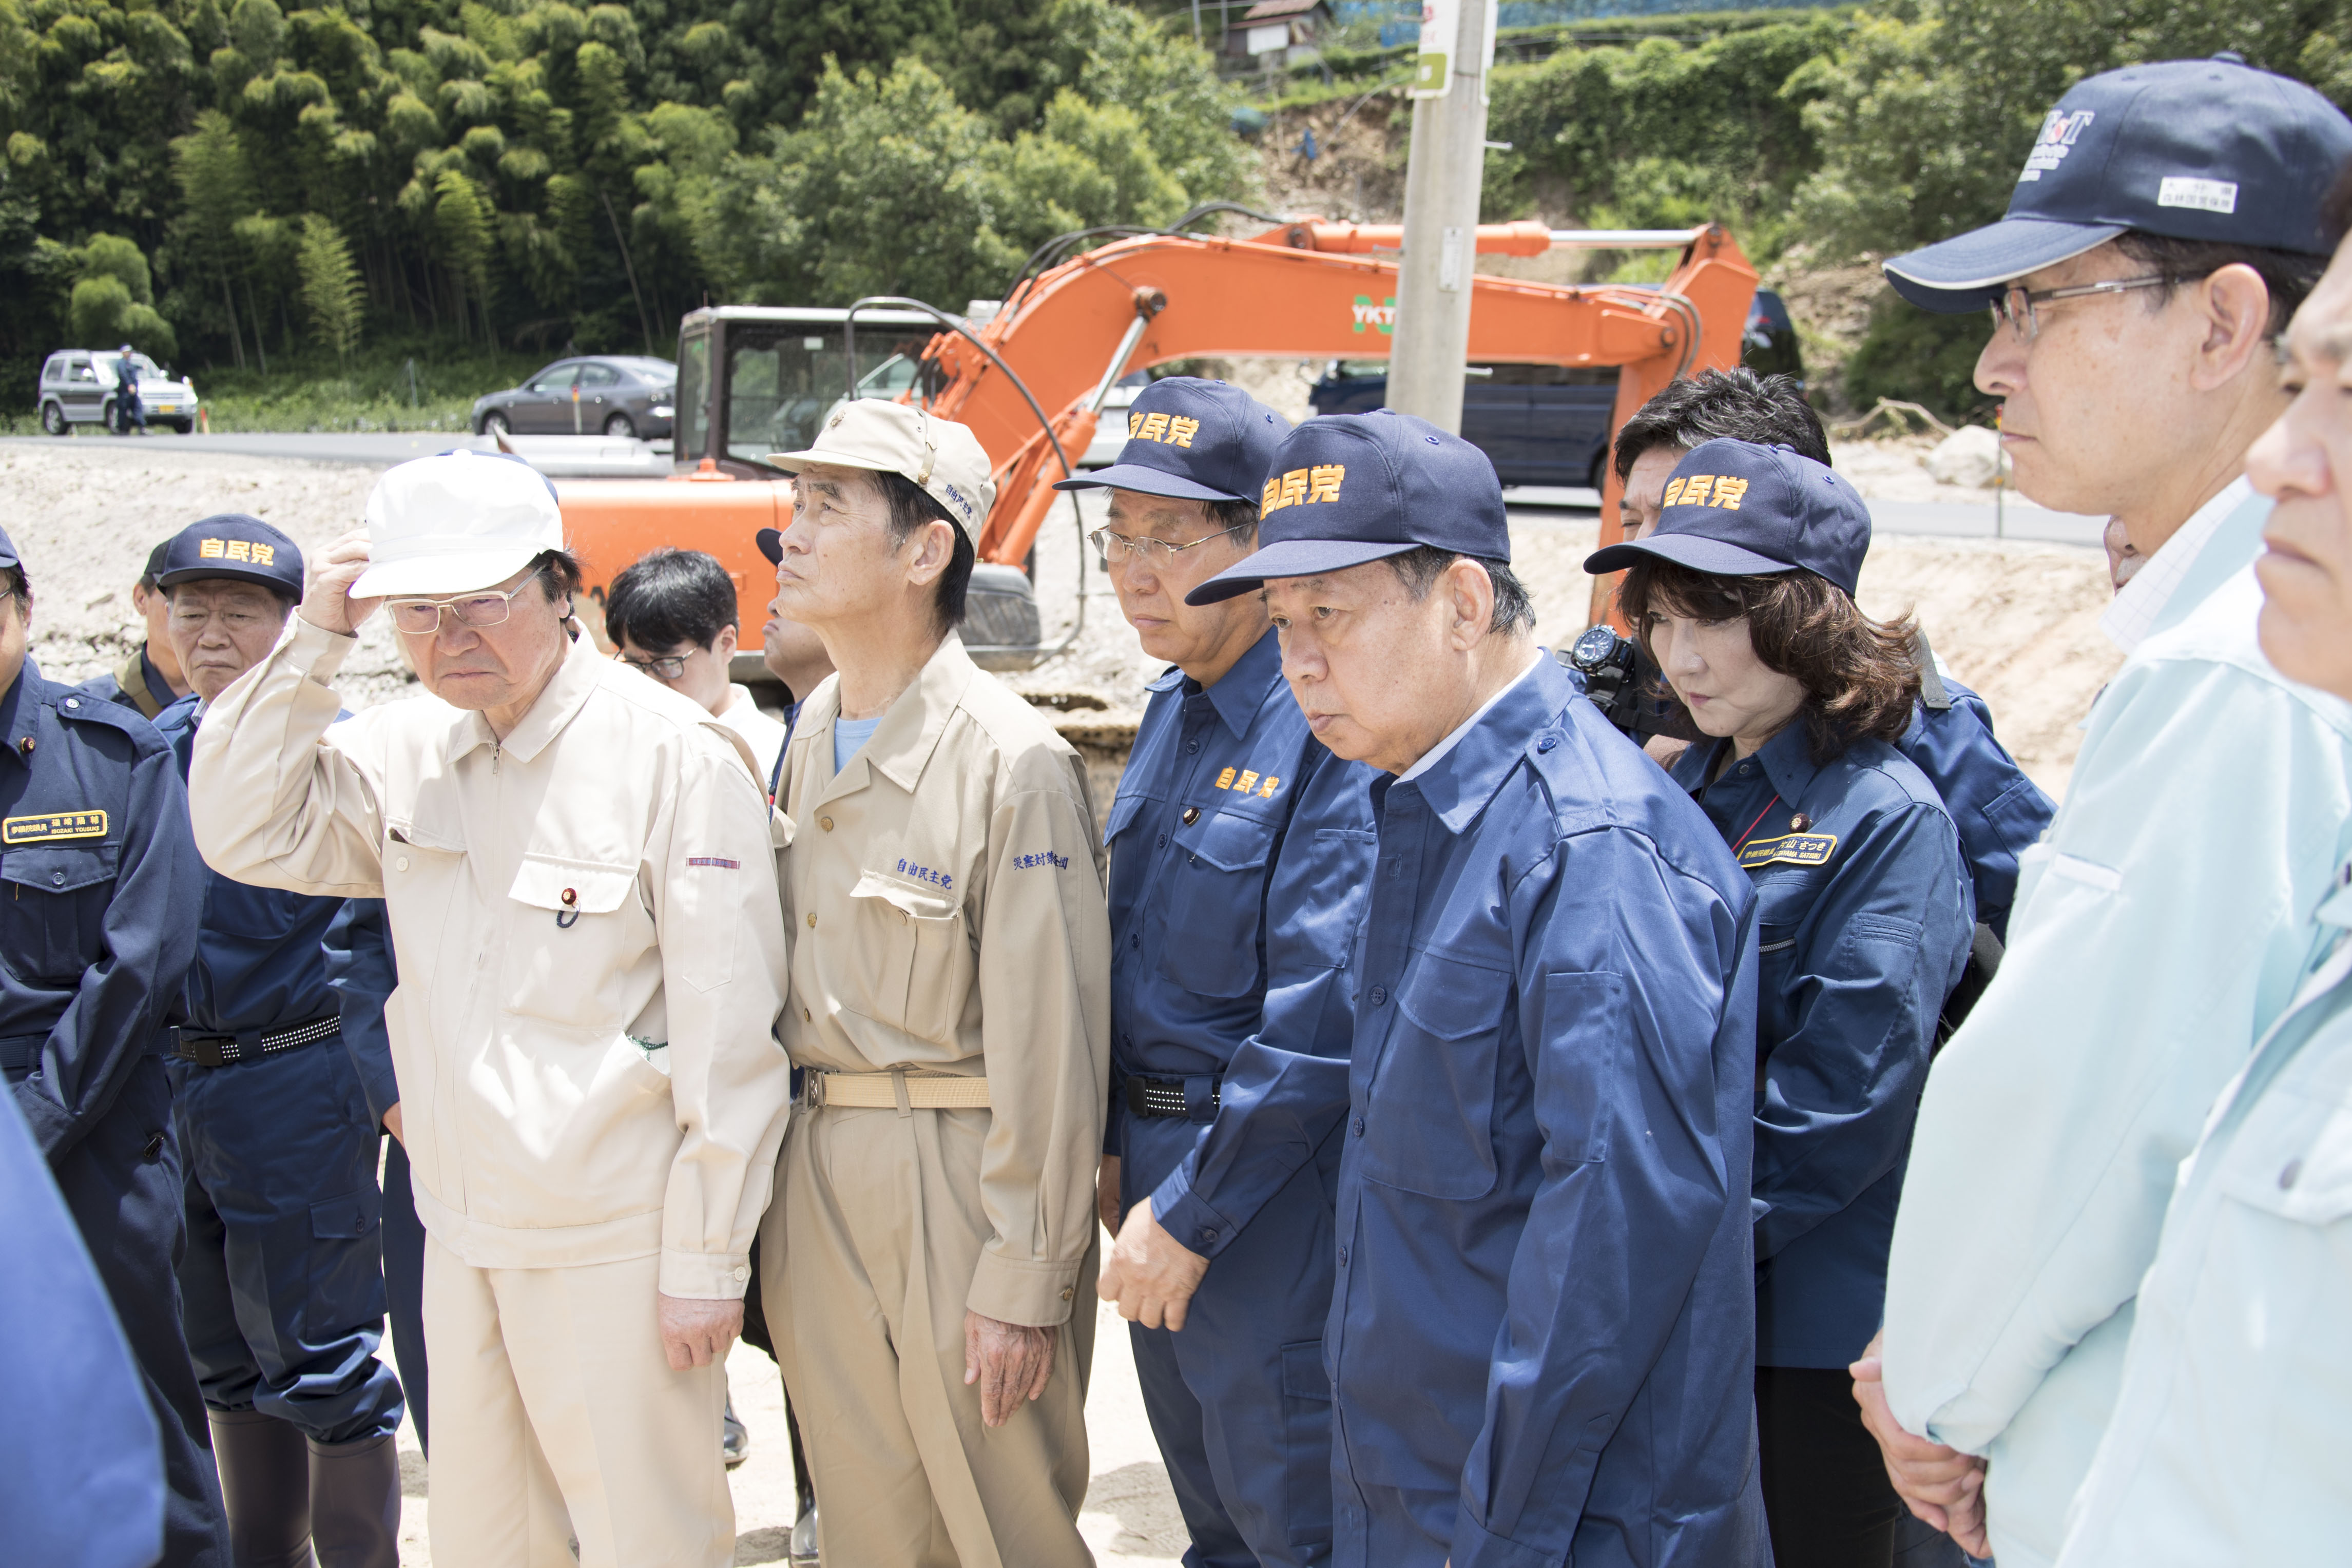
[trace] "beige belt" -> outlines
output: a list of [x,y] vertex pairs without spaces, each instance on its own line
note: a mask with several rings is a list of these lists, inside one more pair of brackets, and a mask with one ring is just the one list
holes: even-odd
[[809,1111],[824,1107],[890,1109],[898,1110],[988,1108],[991,1103],[986,1077],[907,1074],[902,1069],[881,1072],[851,1073],[806,1069],[803,1073],[801,1105]]

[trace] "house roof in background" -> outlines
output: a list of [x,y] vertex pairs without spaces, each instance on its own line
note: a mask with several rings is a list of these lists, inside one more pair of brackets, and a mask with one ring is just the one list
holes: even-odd
[[1259,0],[1242,16],[1243,24],[1260,23],[1304,16],[1324,5],[1325,0]]

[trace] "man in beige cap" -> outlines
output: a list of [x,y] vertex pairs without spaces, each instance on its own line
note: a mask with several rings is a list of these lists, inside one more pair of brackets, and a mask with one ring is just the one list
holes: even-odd
[[[434,1356],[431,1551],[441,1568],[716,1568],[733,1560],[733,1515],[718,1446],[726,1352],[740,1329],[749,1247],[767,1197],[789,1102],[788,1067],[772,1037],[786,980],[774,849],[788,838],[740,745],[692,702],[602,657],[570,615],[580,578],[545,481],[513,460],[458,453],[394,466],[369,498],[366,529],[329,548],[285,639],[212,702],[195,742],[190,789],[197,841],[215,869],[257,885],[385,900],[402,985],[384,1008],[426,1249],[423,1310]],[[340,724],[330,679],[378,604],[384,604],[429,697],[381,705]]]
[[782,1035],[805,1080],[761,1239],[763,1300],[815,1476],[825,1562],[855,1568],[1058,1568],[1092,1562],[1074,1522],[1089,1472],[1081,1401],[1091,1352],[1095,1175],[1107,1100],[1108,928],[1091,801],[1081,760],[1035,711],[971,664],[955,631],[992,490],[988,458],[969,429],[908,406],[864,400],[833,413],[812,449],[769,459],[794,475],[795,517],[778,542],[779,609],[818,632],[837,671],[808,695],[785,756],[781,805],[805,826],[788,858],[783,909],[794,936],[793,991]]

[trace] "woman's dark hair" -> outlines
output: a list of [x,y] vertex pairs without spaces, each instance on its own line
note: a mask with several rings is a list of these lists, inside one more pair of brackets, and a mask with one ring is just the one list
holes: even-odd
[[[1651,658],[1648,616],[1654,610],[1713,622],[1746,618],[1753,649],[1767,668],[1799,680],[1807,694],[1800,712],[1812,761],[1826,764],[1863,739],[1897,740],[1906,731],[1921,683],[1914,650],[1916,624],[1909,615],[1889,624],[1873,621],[1842,591],[1813,572],[1801,570],[1755,577],[1717,576],[1654,557],[1629,569],[1619,590],[1619,603]],[[1658,695],[1675,702],[1675,694],[1661,676]]]
[[608,635],[615,645],[625,640],[648,652],[666,653],[682,643],[709,649],[724,628],[740,625],[736,589],[725,568],[715,557],[702,551],[664,548],[648,552],[615,576],[608,588],[604,617]]
[[943,636],[964,621],[967,592],[977,556],[971,538],[935,498],[900,473],[877,471],[873,476],[880,485],[887,503],[889,540],[893,549],[902,548],[912,536],[933,521],[949,523],[953,536],[952,555],[946,569],[935,583],[934,614],[936,629]]

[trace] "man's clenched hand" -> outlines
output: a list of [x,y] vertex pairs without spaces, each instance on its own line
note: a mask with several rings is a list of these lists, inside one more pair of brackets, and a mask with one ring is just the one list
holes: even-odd
[[1893,1486],[1914,1516],[1948,1533],[1972,1557],[1989,1557],[1982,1492],[1986,1461],[1906,1431],[1894,1417],[1885,1394],[1881,1356],[1883,1334],[1873,1338],[1861,1358],[1849,1366],[1864,1422],[1880,1446],[1884,1462]]
[[1190,1300],[1205,1274],[1209,1260],[1182,1247],[1156,1221],[1150,1198],[1139,1199],[1129,1210],[1098,1279],[1098,1292],[1106,1301],[1116,1301],[1120,1316],[1148,1327],[1180,1331],[1184,1325]]
[[1004,1426],[1024,1401],[1034,1401],[1044,1394],[1052,1371],[1056,1330],[1006,1323],[967,1310],[965,1327],[967,1348],[966,1385],[980,1385],[984,1426],[993,1427]]
[[661,1293],[657,1298],[658,1326],[669,1367],[676,1372],[724,1361],[733,1341],[741,1333],[744,1308],[740,1300],[711,1300],[674,1297]]
[[310,562],[310,580],[299,611],[302,619],[325,631],[346,636],[355,635],[357,627],[383,602],[381,599],[351,599],[349,588],[370,565],[370,545],[365,530],[353,530],[337,539]]

